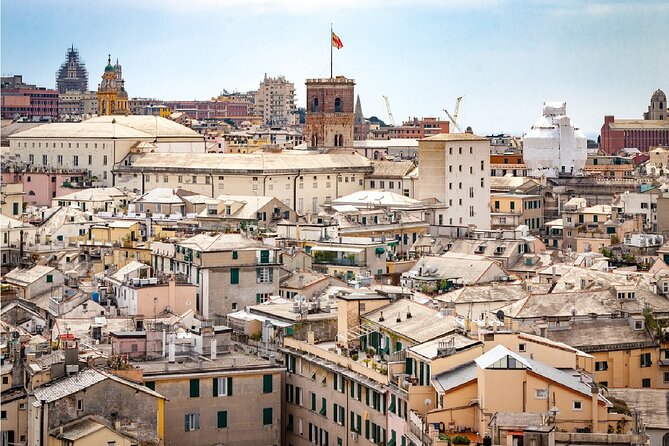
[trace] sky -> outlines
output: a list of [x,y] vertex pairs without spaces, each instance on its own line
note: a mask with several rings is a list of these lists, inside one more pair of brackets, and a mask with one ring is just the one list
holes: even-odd
[[56,72],[72,43],[78,49],[89,71],[89,89],[96,89],[109,53],[122,64],[129,96],[165,99],[208,99],[224,91],[256,90],[264,76],[283,75],[296,86],[298,107],[305,104],[304,79],[330,76],[330,24],[345,46],[334,50],[334,74],[354,78],[365,116],[389,121],[383,96],[388,97],[396,123],[413,117],[434,116],[445,118],[444,108],[452,112],[456,97],[463,96],[458,122],[480,134],[507,133],[522,135],[541,114],[543,101],[567,101],[567,113],[589,137],[596,137],[607,113],[622,118],[640,118],[657,87],[669,93],[669,42],[666,38],[666,26],[669,21],[669,2],[662,0],[207,0],[1,0],[1,74],[22,74],[25,82],[54,88]]

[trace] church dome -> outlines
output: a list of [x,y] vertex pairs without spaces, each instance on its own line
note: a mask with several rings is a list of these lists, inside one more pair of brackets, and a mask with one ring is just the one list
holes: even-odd
[[664,92],[660,89],[657,89],[653,94],[651,98],[652,103],[653,102],[660,101],[666,102],[666,96]]
[[123,98],[127,99],[128,97],[128,95],[126,91],[122,88],[119,92],[118,95],[119,98]]

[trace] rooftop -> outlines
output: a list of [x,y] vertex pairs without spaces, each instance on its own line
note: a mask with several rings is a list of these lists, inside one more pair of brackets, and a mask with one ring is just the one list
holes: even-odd
[[634,330],[627,319],[594,319],[589,321],[579,321],[570,323],[569,330],[548,330],[546,336],[552,340],[565,343],[582,350],[586,351],[597,351],[604,347],[618,344],[622,346],[629,344],[644,343],[653,343],[652,337],[644,330]]
[[422,139],[421,141],[478,141],[488,141],[487,138],[470,133],[442,133],[434,135]]
[[[438,309],[431,308],[408,299],[399,299],[394,302],[364,314],[361,318],[382,328],[393,332],[417,343],[422,343],[453,332],[459,327],[455,316],[449,315],[443,316]],[[379,320],[383,311],[383,321]],[[411,318],[406,316],[410,310]],[[398,315],[401,320],[397,323]]]
[[21,268],[16,268],[5,275],[4,278],[7,282],[21,286],[28,286],[35,282],[47,274],[51,273],[57,269],[47,266],[37,265],[33,267],[25,269]]
[[135,169],[141,168],[147,171],[170,169],[178,169],[243,173],[292,173],[329,170],[336,171],[360,170],[371,171],[371,164],[370,160],[354,152],[308,153],[301,151],[290,151],[286,150],[279,153],[261,152],[255,152],[251,154],[201,153],[151,153],[145,154],[133,163]]
[[199,234],[179,242],[178,245],[204,252],[228,251],[239,250],[251,250],[264,249],[269,250],[273,248],[256,240],[248,238],[240,234],[234,233],[228,234],[222,233],[214,236],[203,234]]

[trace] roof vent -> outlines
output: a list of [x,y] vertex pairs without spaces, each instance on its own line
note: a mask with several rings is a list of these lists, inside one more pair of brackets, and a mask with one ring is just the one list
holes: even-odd
[[398,312],[396,320],[397,323],[400,323],[401,321],[400,313]]
[[380,313],[379,322],[383,322],[385,320],[383,314],[382,310]]
[[413,316],[412,315],[410,311],[410,307],[408,305],[407,308],[407,314],[406,318],[409,319]]

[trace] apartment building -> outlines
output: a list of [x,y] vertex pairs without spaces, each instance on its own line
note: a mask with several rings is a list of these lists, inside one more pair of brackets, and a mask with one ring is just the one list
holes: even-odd
[[506,193],[490,193],[491,229],[514,229],[521,225],[525,225],[532,231],[538,231],[543,228],[544,221],[543,216],[543,197],[539,195],[511,194]]
[[213,198],[223,194],[254,196],[274,196],[299,214],[318,213],[321,205],[334,199],[364,189],[364,175],[371,171],[370,161],[357,153],[334,151],[324,154],[294,150],[286,150],[279,153],[258,152],[251,154],[166,154],[154,153],[146,154],[126,166],[119,166],[114,170],[115,184],[143,193],[148,187],[145,180],[148,175],[159,177],[161,187],[183,188]]
[[490,156],[490,141],[486,138],[469,133],[461,134],[439,134],[422,139],[419,143],[420,175],[419,180],[419,194],[417,198],[422,200],[435,199],[449,207],[437,211],[435,226],[439,227],[438,232],[445,235],[452,234],[459,236],[468,225],[475,225],[478,229],[490,228],[490,212],[488,201],[490,186],[489,174]]
[[185,445],[206,446],[216,443],[239,446],[249,444],[282,445],[282,427],[285,423],[282,415],[283,368],[263,358],[237,353],[222,353],[215,351],[205,360],[195,361],[187,357],[175,355],[179,360],[164,359],[156,361],[143,361],[136,364],[142,368],[145,386],[165,396],[169,402],[165,407],[165,446]]
[[198,313],[209,319],[222,318],[227,314],[257,303],[266,302],[270,296],[279,295],[279,270],[280,264],[277,254],[277,249],[239,234],[219,234],[215,235],[199,234],[174,244],[157,242],[153,243],[151,247],[153,259],[152,263],[155,270],[165,274],[177,274],[182,276],[190,283],[198,286],[197,303],[196,308]]
[[417,195],[418,171],[416,164],[412,161],[372,161],[373,171],[365,177],[365,189],[379,189],[413,198]]
[[255,97],[255,109],[258,114],[262,116],[263,123],[270,126],[286,126],[293,123],[292,116],[296,112],[295,97],[295,88],[293,83],[286,80],[284,76],[272,77],[265,77],[260,84]]

